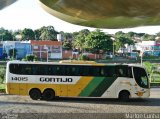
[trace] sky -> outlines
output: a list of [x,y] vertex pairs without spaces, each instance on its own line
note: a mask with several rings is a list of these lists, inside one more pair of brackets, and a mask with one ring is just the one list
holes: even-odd
[[[59,19],[51,15],[41,8],[41,7],[38,0],[18,0],[17,2],[1,10],[0,11],[0,27],[2,27],[9,30],[16,30],[20,29],[22,30],[25,28],[30,28],[34,30],[42,27],[43,26],[48,26],[50,25],[54,27],[56,31],[73,32],[79,31],[83,29],[88,29],[91,31],[95,30],[95,28],[85,27],[77,25],[72,24]],[[114,34],[115,32],[122,31],[126,33],[127,32],[134,31],[132,32],[142,33],[155,34],[159,32],[160,32],[160,26],[148,26],[144,27],[141,27],[125,29],[101,29],[102,31],[110,34]]]

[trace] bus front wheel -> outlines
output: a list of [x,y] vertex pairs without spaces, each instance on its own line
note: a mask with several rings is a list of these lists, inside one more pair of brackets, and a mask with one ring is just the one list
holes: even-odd
[[55,97],[55,92],[51,89],[46,89],[43,93],[43,99],[49,101],[54,99]]
[[119,99],[122,101],[129,101],[130,93],[126,90],[124,90],[120,92],[119,95]]
[[31,99],[36,100],[40,99],[41,97],[41,93],[39,89],[31,89],[29,93]]

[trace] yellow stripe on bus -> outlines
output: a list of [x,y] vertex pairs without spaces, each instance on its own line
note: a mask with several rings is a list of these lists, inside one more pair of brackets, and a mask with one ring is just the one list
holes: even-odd
[[68,85],[68,96],[74,96],[72,97],[77,96],[83,91],[83,90],[90,82],[93,78],[94,77],[81,77],[81,79],[74,85],[70,85],[72,84]]

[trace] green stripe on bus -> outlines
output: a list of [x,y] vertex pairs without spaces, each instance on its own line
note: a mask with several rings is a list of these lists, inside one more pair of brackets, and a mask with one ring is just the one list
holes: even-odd
[[101,97],[106,90],[111,86],[116,79],[116,77],[104,77],[103,80],[95,89],[89,96],[92,97]]
[[91,93],[95,90],[97,86],[101,84],[101,83],[104,79],[101,77],[96,77],[92,79],[92,80],[84,89],[79,95],[79,96],[83,96],[86,97],[90,96]]

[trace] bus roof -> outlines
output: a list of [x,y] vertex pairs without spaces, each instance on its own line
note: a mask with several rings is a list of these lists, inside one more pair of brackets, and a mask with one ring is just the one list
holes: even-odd
[[74,64],[79,65],[86,65],[101,66],[108,66],[106,65],[111,66],[117,66],[115,65],[120,66],[118,65],[126,66],[139,67],[143,67],[144,69],[144,67],[138,64],[127,64],[123,63],[125,64],[117,63],[97,63],[93,61],[81,61],[67,60],[63,60],[59,62],[45,62],[33,61],[35,62],[28,61],[24,61],[15,60],[7,62],[7,65],[12,64],[44,64],[53,65],[54,64],[61,65],[65,64],[66,65],[76,65]]
[[59,63],[64,63],[77,64],[98,64],[94,61],[90,61],[80,60],[61,60],[63,61],[59,61]]

